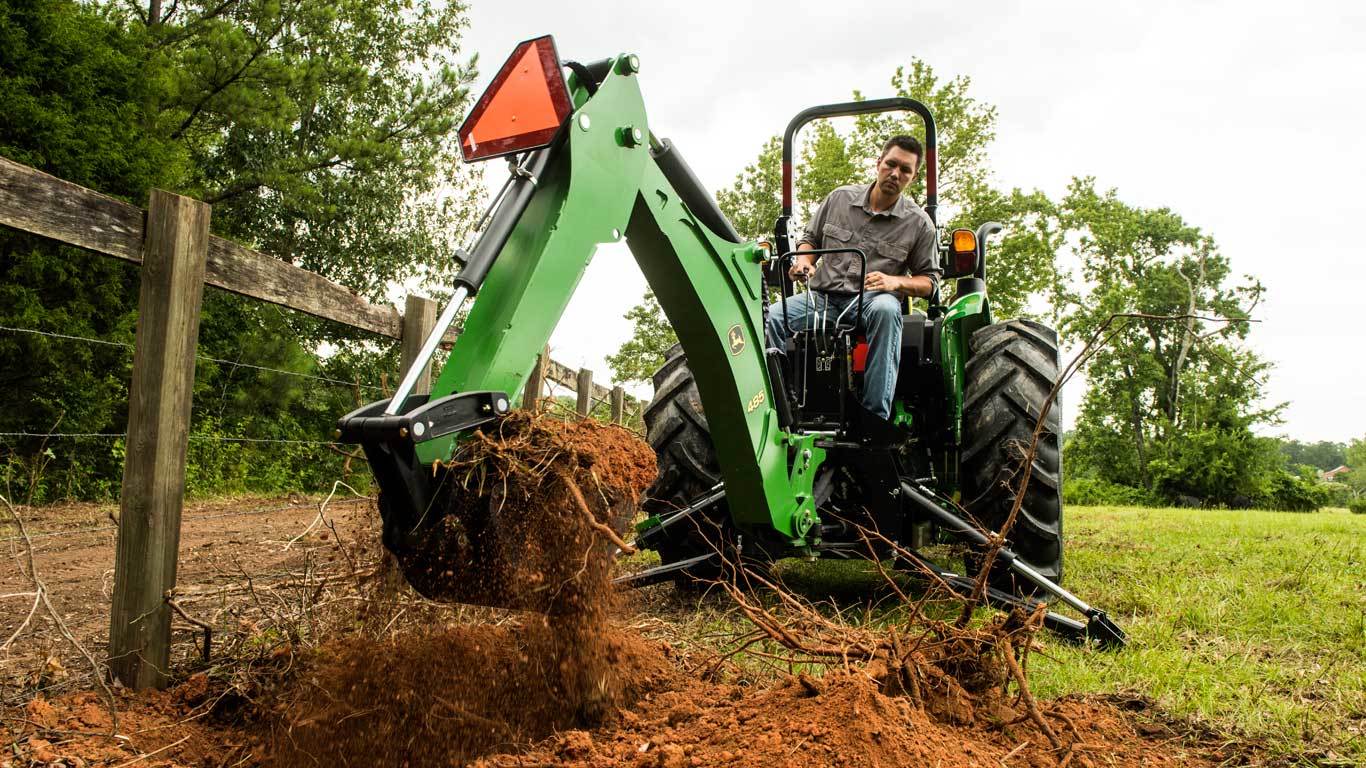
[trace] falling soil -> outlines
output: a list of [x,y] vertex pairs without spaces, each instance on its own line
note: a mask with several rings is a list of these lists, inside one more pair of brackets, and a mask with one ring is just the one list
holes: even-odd
[[600,725],[622,706],[631,705],[645,693],[668,688],[675,673],[663,648],[636,636],[603,630],[595,640],[592,659],[585,659],[583,648],[569,646],[548,622],[439,629],[382,643],[334,643],[323,650],[274,705],[268,764],[287,766],[341,765],[460,765],[479,755],[515,750],[556,731]]
[[442,469],[444,490],[430,519],[406,544],[398,559],[407,580],[421,593],[435,599],[534,610],[494,624],[455,625],[373,643],[339,642],[326,645],[276,707],[279,720],[272,733],[272,762],[280,765],[355,764],[415,765],[458,764],[482,754],[513,749],[563,728],[595,726],[668,678],[671,669],[659,645],[608,629],[610,573],[615,537],[634,513],[655,472],[654,453],[628,430],[591,421],[569,422],[518,412],[468,439]]
[[268,675],[243,688],[240,670],[211,679],[196,674],[168,692],[117,693],[120,739],[109,737],[112,724],[100,695],[88,691],[53,699],[37,698],[7,717],[14,758],[0,764],[194,766],[442,765],[517,766],[992,766],[1205,766],[1230,758],[1213,747],[1195,744],[1158,721],[1142,701],[1079,697],[1041,703],[1037,712],[1053,733],[1043,732],[1020,698],[1004,695],[1006,674],[989,643],[968,654],[929,648],[914,655],[914,669],[878,658],[815,678],[801,674],[765,687],[729,685],[688,671],[700,662],[614,622],[609,575],[613,544],[606,530],[621,531],[655,472],[653,453],[630,432],[592,422],[566,423],[516,414],[473,440],[442,470],[454,493],[401,559],[404,573],[423,594],[538,609],[532,611],[475,611],[455,622],[381,633],[342,632],[313,650],[285,649]]
[[533,610],[555,616],[563,627],[585,623],[599,625],[606,609],[613,542],[606,531],[622,532],[639,507],[640,496],[656,476],[654,453],[630,431],[592,421],[567,422],[515,412],[484,432],[476,433],[458,448],[451,460],[435,471],[439,490],[432,508],[419,515],[400,540],[398,560],[408,581],[418,592],[434,600]]

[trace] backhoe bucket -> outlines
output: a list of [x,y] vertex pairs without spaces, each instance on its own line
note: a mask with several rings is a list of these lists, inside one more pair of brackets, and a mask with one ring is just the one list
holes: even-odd
[[[501,419],[509,411],[509,398],[502,392],[470,392],[430,401],[427,395],[408,396],[403,414],[385,414],[389,400],[373,402],[348,414],[339,421],[338,441],[361,444],[378,485],[383,544],[395,557],[406,579],[422,596],[435,600],[536,610],[539,606],[506,598],[519,592],[509,587],[517,581],[517,560],[505,554],[507,536],[489,535],[490,520],[452,514],[460,505],[448,471],[438,462],[428,466],[417,457],[417,444],[467,433]],[[434,545],[453,540],[459,545],[452,551]]]
[[[537,418],[526,410],[509,413],[504,393],[473,391],[428,402],[425,396],[411,397],[406,414],[383,416],[385,402],[373,403],[342,419],[342,440],[361,443],[380,487],[379,508],[383,522],[383,541],[410,585],[427,599],[541,612],[553,616],[579,612],[606,588],[612,542],[602,531],[617,529],[635,513],[639,496],[654,475],[653,454],[642,446],[638,456],[621,450],[619,430],[591,422],[573,423]],[[419,457],[423,437],[448,439],[459,436],[449,460],[424,462]]]

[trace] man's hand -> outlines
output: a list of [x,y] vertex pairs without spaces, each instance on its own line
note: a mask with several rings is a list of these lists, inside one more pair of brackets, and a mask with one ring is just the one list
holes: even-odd
[[892,292],[902,296],[921,297],[927,297],[932,294],[934,287],[932,279],[926,275],[908,276],[897,276],[875,271],[868,273],[865,277],[864,289],[868,291],[877,291]]
[[805,282],[813,274],[815,269],[809,256],[799,254],[795,259],[788,273],[789,278],[798,282]]
[[878,271],[866,273],[864,286],[865,290],[874,291],[892,292],[905,289],[904,278],[899,277],[886,274]]

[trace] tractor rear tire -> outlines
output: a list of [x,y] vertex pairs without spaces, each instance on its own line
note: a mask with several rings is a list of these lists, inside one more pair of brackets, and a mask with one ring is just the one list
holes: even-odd
[[[964,505],[978,522],[992,531],[999,531],[1006,522],[1016,498],[1021,471],[1039,416],[1059,375],[1058,335],[1050,328],[1028,320],[1013,320],[982,327],[969,340],[971,353],[965,368],[962,450],[960,461]],[[1050,407],[1035,451],[1023,502],[1006,544],[1029,565],[1057,584],[1061,582],[1063,566],[1061,407],[1056,399]],[[991,586],[1022,595],[1036,594],[1039,588],[1005,568],[993,568]],[[965,558],[969,573],[974,576],[981,567],[981,552],[972,552]]]
[[[665,364],[653,375],[655,394],[644,413],[648,441],[657,457],[657,479],[647,490],[643,508],[647,515],[663,517],[696,501],[721,482],[721,473],[709,427],[694,380],[681,346],[676,344],[666,354]],[[717,551],[723,532],[729,530],[728,514],[689,521],[680,521],[668,529],[669,536],[660,542],[658,549],[662,565]],[[706,564],[679,571],[674,583],[687,587],[714,580],[722,574],[719,565]],[[712,509],[726,510],[725,502]]]

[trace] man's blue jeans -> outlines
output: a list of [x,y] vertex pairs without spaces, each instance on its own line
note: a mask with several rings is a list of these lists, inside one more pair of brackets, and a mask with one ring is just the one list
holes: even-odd
[[[885,419],[889,419],[899,365],[902,325],[901,298],[889,292],[870,292],[865,294],[862,321],[869,345],[862,402],[867,409]],[[808,291],[766,307],[765,314],[770,342],[782,350],[786,345],[788,327],[794,333],[806,329],[819,329],[823,325],[827,333],[833,332],[836,320],[844,313],[843,325],[851,325],[856,308],[850,306],[858,301],[857,295],[841,295]],[[787,320],[786,328],[782,320],[784,307]]]

